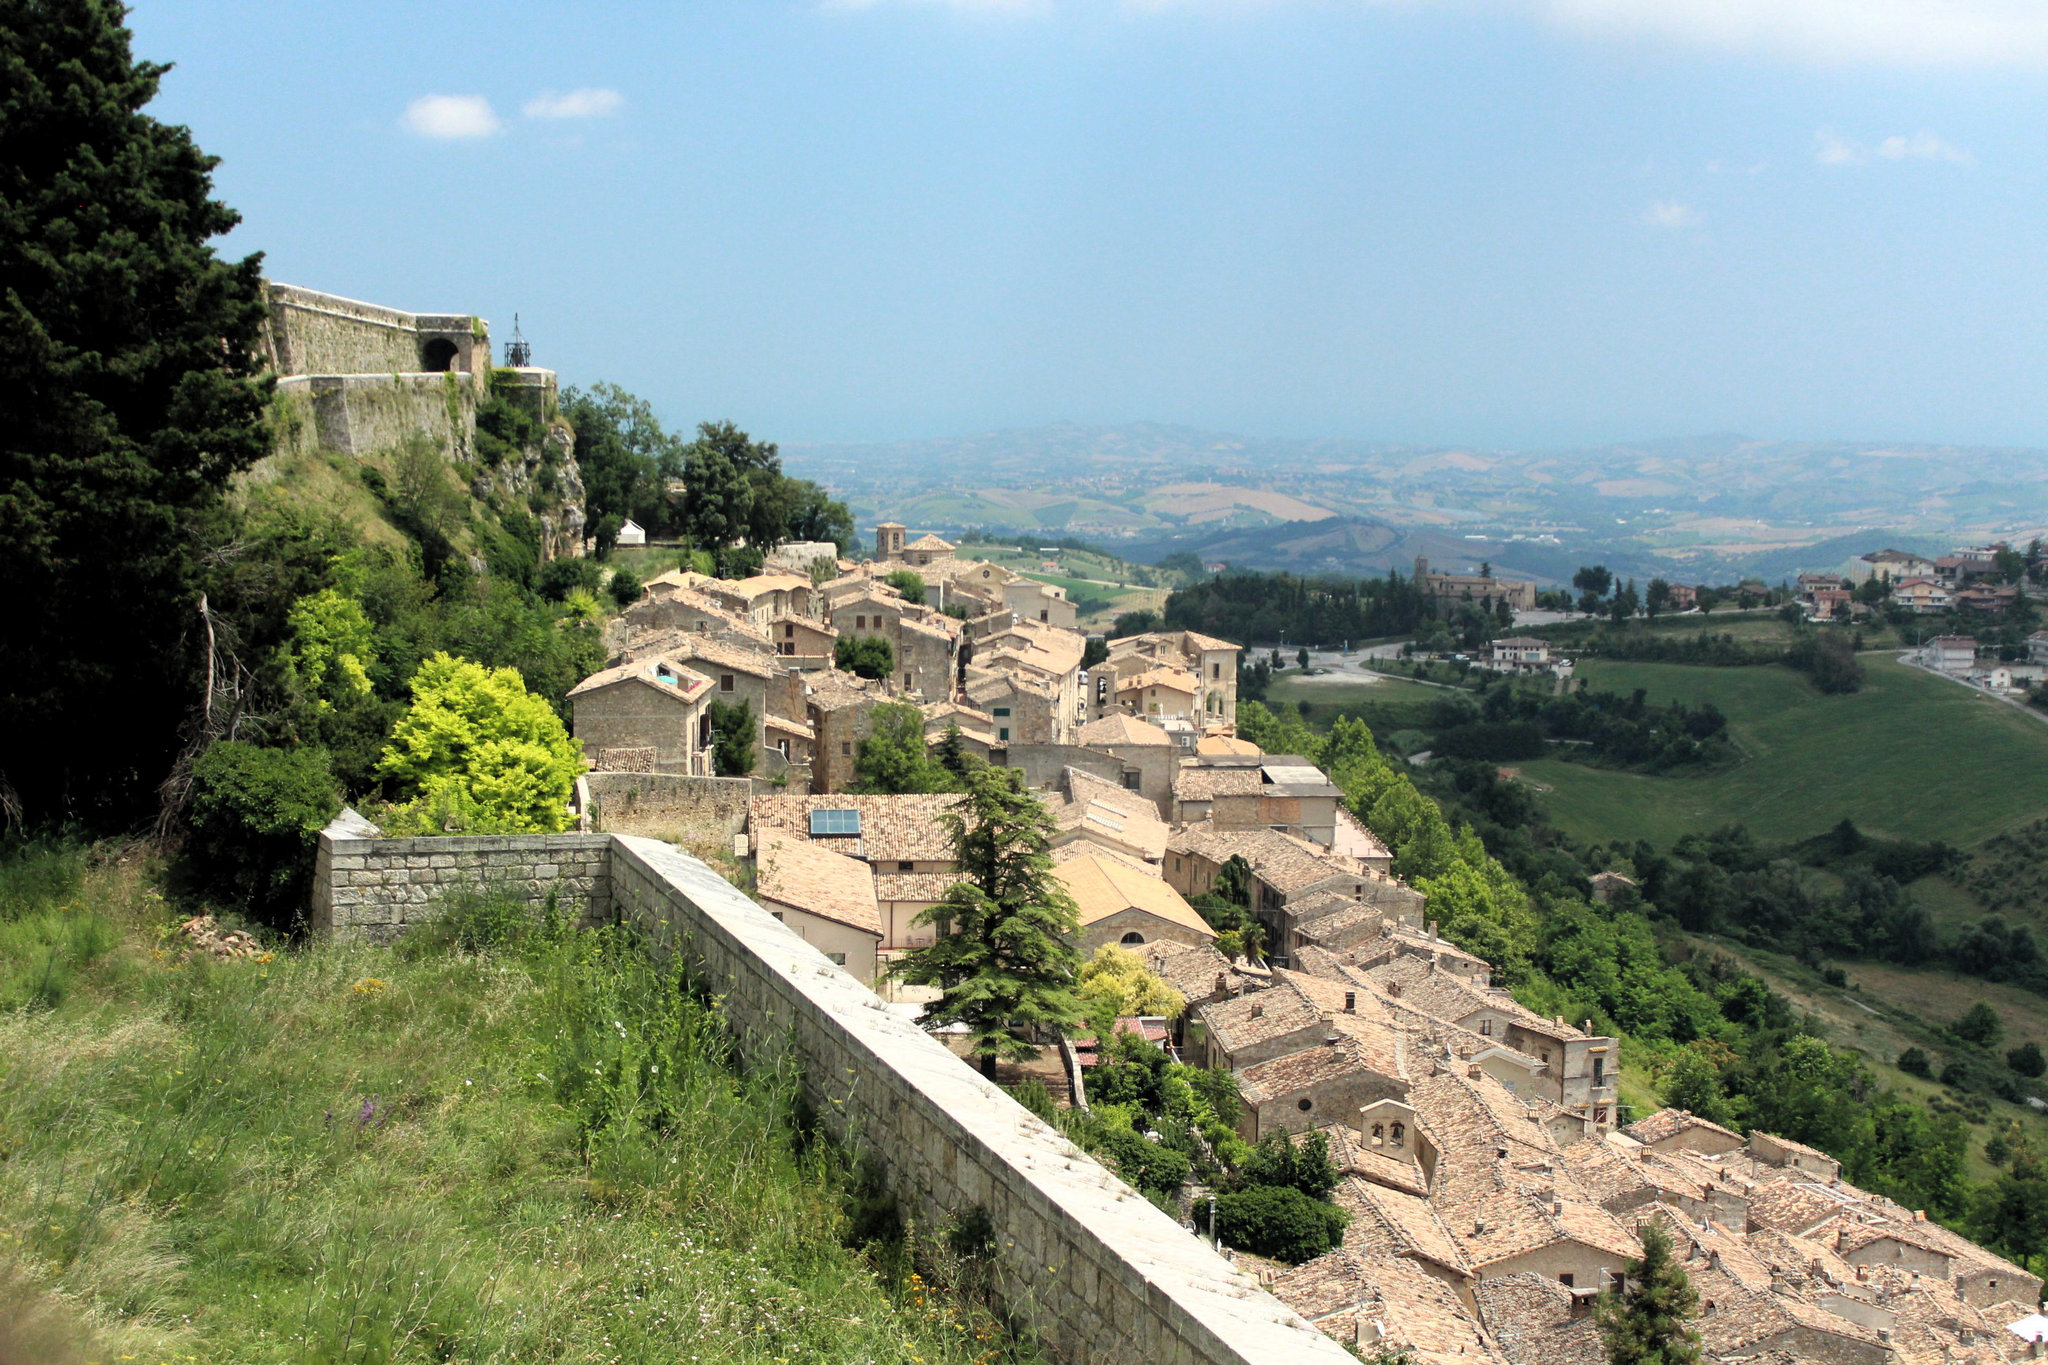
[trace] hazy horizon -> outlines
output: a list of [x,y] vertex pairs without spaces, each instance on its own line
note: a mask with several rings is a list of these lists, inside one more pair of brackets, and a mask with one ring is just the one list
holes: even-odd
[[1736,430],[1764,439],[2048,446],[2041,360],[2047,354],[2048,8],[2005,0],[1897,0],[1853,16],[1831,0],[1356,0],[837,0],[477,16],[376,2],[332,10],[142,2],[133,12],[139,56],[176,64],[152,113],[187,124],[221,161],[218,192],[246,216],[228,249],[265,251],[272,277],[417,310],[477,311],[503,340],[517,312],[541,362],[576,384],[607,378],[649,398],[671,424],[724,416],[787,444],[873,443],[1053,424],[1127,425],[1141,420],[1280,438],[1552,450]]

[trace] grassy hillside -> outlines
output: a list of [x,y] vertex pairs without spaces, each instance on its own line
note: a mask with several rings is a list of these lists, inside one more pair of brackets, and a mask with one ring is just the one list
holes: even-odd
[[1586,839],[1645,838],[1664,845],[1680,836],[1740,820],[1762,839],[1795,840],[1818,834],[1846,816],[1871,833],[1968,845],[2027,820],[2048,806],[2048,725],[1964,688],[1903,666],[1889,656],[1864,655],[1864,688],[1851,696],[1823,696],[1791,670],[1777,667],[1725,668],[1587,661],[1580,668],[1592,688],[1624,692],[1643,687],[1653,703],[1710,701],[1725,713],[1743,761],[1705,775],[1650,777],[1546,760],[1523,765],[1527,778],[1545,788],[1544,805],[1550,821]]
[[506,933],[508,919],[471,906],[462,933],[388,949],[323,946],[220,961],[196,952],[130,857],[83,872],[74,854],[0,861],[0,1359],[285,1362],[537,1361],[976,1362],[1019,1358],[985,1315],[928,1293],[889,1242],[855,1247],[844,1155],[801,1138],[792,1077],[735,1074],[716,1003],[694,998],[607,932]]

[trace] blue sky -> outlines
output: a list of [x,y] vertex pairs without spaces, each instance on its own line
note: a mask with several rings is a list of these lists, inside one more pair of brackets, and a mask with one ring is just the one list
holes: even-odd
[[2048,445],[2048,0],[896,0],[524,6],[138,2],[132,20],[140,55],[177,63],[155,108],[223,158],[218,188],[246,217],[230,246],[266,252],[272,277],[418,310],[480,312],[502,342],[517,310],[537,356],[573,383],[608,378],[646,396],[674,424],[724,416],[781,441],[884,440],[1052,422],[1168,421],[1251,433],[1528,447],[1734,430],[1767,437]]

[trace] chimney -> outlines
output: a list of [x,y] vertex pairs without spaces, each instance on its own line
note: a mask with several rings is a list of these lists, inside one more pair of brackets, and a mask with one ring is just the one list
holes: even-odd
[[1473,1236],[1485,1235],[1486,1230],[1486,1226],[1483,1220],[1479,1219],[1475,1219],[1473,1226]]
[[1590,1036],[1593,1034],[1593,1021],[1587,1018],[1582,1025],[1582,1032]]
[[1225,973],[1218,972],[1215,979],[1214,993],[1220,996],[1227,992],[1227,978]]
[[1890,1328],[1885,1327],[1881,1327],[1877,1329],[1878,1340],[1882,1343],[1888,1344],[1892,1338],[1892,1332]]
[[1356,993],[1353,991],[1346,991],[1344,997],[1344,1009],[1346,1013],[1356,1013]]
[[1438,926],[1439,922],[1435,920],[1428,921],[1428,937],[1433,941],[1439,940]]
[[1708,1254],[1708,1261],[1711,1268],[1719,1270],[1721,1261],[1721,1253],[1716,1249],[1709,1249]]
[[1250,1016],[1254,1020],[1262,1018],[1263,1014],[1263,1004],[1255,1002],[1251,1007]]
[[1466,1072],[1468,1079],[1478,1079],[1481,1074],[1481,1069],[1479,1065],[1475,1064],[1468,1064]]
[[1429,960],[1428,968],[1429,974],[1434,974],[1437,970],[1439,966],[1439,955],[1433,952]]
[[1391,997],[1398,998],[1401,994],[1401,983],[1397,980],[1393,981],[1389,981],[1386,985],[1387,994]]
[[1924,1223],[1926,1219],[1925,1209],[1915,1209],[1913,1215],[1914,1221]]
[[1552,1212],[1553,1216],[1561,1216],[1562,1212],[1562,1204],[1561,1200],[1553,1200],[1552,1205]]
[[1593,1293],[1589,1290],[1582,1292],[1575,1290],[1569,1293],[1568,1320],[1583,1319],[1591,1313],[1593,1305]]

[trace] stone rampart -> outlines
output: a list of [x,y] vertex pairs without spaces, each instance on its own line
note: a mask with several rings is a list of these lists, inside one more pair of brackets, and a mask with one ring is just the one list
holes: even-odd
[[749,1065],[768,1066],[793,1049],[822,1123],[848,1148],[879,1163],[890,1189],[927,1230],[945,1230],[978,1211],[988,1216],[998,1285],[1008,1307],[1073,1365],[1344,1365],[1350,1355],[912,1023],[888,1011],[876,996],[701,862],[655,840],[623,835],[394,840],[365,837],[368,827],[345,816],[322,835],[315,895],[329,906],[315,926],[379,939],[432,915],[432,894],[495,874],[537,902],[576,865],[590,903],[637,927],[657,950],[680,953],[722,1002]]
[[455,376],[437,373],[291,376],[280,380],[276,389],[289,417],[282,443],[298,449],[329,449],[358,458],[398,447],[409,438],[422,436],[451,459],[466,459],[473,445],[477,404],[475,391]]
[[474,385],[486,382],[491,365],[488,334],[480,320],[466,314],[416,314],[291,285],[266,281],[268,308],[264,343],[271,365],[279,375],[360,375],[444,371],[462,374]]

